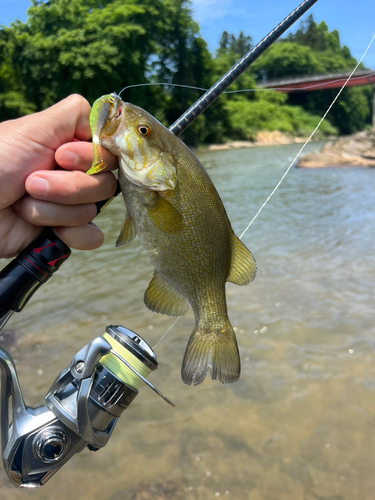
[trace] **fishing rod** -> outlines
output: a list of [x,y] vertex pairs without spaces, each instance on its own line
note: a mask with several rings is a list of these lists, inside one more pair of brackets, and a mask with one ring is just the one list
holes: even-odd
[[[60,373],[45,397],[45,404],[35,408],[28,407],[24,402],[14,362],[9,353],[0,346],[0,369],[1,381],[0,404],[1,443],[4,468],[11,482],[17,487],[33,487],[43,485],[73,456],[87,447],[94,452],[106,445],[120,416],[138,394],[138,389],[142,382],[146,384],[168,403],[175,405],[145,378],[157,367],[156,355],[149,345],[137,334],[121,326],[107,326],[105,333],[91,341],[76,354],[69,366]],[[20,312],[38,289],[52,277],[71,254],[71,249],[58,238],[51,229],[47,229],[0,272],[0,332],[14,312]],[[318,0],[305,0],[282,21],[188,109],[169,129],[177,137],[209,106],[271,45]],[[120,191],[119,187],[110,199],[97,203],[97,213],[101,212]]]

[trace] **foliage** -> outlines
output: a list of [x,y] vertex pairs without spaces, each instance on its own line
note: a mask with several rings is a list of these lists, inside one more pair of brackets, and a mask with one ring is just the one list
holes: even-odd
[[[329,116],[330,122],[336,127],[340,134],[349,134],[364,129],[369,122],[372,105],[372,90],[371,86],[366,86],[362,87],[353,87],[345,88],[331,110]],[[309,112],[314,112],[322,116],[337,94],[338,89],[329,89],[322,91],[315,91],[291,94],[289,98],[289,102],[294,105],[299,105]]]
[[[307,112],[300,107],[287,105],[285,103],[287,96],[283,94],[272,91],[259,93],[254,101],[250,101],[240,96],[234,98],[227,103],[230,119],[231,126],[242,139],[255,140],[258,131],[263,130],[271,131],[278,130],[296,136],[308,136],[319,122],[320,117]],[[337,131],[328,121],[324,121],[319,129],[318,137],[335,134]]]
[[[172,86],[149,86],[126,89],[123,98],[145,108],[168,126],[175,120],[200,96],[201,91],[173,86],[177,84],[208,89],[252,47],[251,37],[242,32],[237,36],[224,31],[215,55],[211,55],[190,10],[190,0],[67,0],[33,0],[26,23],[17,21],[9,27],[0,27],[0,119],[10,119],[43,109],[74,92],[84,95],[91,103],[101,95],[129,86],[143,83],[164,82]],[[258,130],[280,130],[296,135],[305,135],[311,131],[317,119],[326,110],[336,90],[292,93],[289,97],[280,93],[270,92],[250,92],[223,95],[214,103],[188,128],[183,137],[188,143],[218,142],[228,138],[253,138]],[[256,89],[256,82],[286,76],[353,69],[355,62],[348,48],[341,45],[338,31],[330,32],[324,22],[316,24],[311,15],[293,34],[274,44],[243,74],[227,90]],[[346,88],[329,116],[333,126],[328,123],[323,126],[322,133],[350,133],[369,124],[372,96],[370,87]]]
[[[337,30],[330,32],[325,22],[315,23],[313,17],[309,16],[296,32],[285,39],[272,45],[255,63],[252,67],[258,82],[277,78],[288,77],[300,74],[310,74],[346,72],[351,71],[356,64],[356,60],[352,57],[348,47],[342,46]],[[347,134],[363,129],[370,122],[372,105],[370,88],[363,87],[345,88],[337,102],[330,112],[329,119],[336,128],[340,134]],[[288,103],[293,106],[298,105],[308,112],[321,115],[325,112],[337,93],[338,89],[295,92],[289,94]]]
[[310,74],[320,73],[324,71],[323,66],[319,59],[309,47],[298,45],[293,42],[286,41],[282,43],[275,43],[253,64],[252,69],[256,77],[257,81],[269,80],[279,78]]
[[112,90],[121,88],[126,84],[140,83],[146,81],[145,75],[148,59],[155,50],[157,32],[161,30],[159,19],[167,15],[167,7],[157,0],[144,0],[141,4],[136,0],[59,0],[50,0],[45,3],[38,0],[33,0],[33,5],[28,12],[28,19],[26,23],[17,22],[9,28],[3,28],[2,35],[10,40],[13,49],[10,58],[10,62],[20,80],[27,83],[29,98],[40,110],[73,92],[77,92],[85,96],[91,102],[104,93],[108,93],[108,87]]
[[[224,31],[221,37],[219,47],[216,52],[216,56],[213,62],[213,79],[212,84],[218,80],[223,75],[244,55],[251,49],[251,36],[244,36],[243,32],[241,31],[237,39],[235,36]],[[229,88],[230,91],[247,89],[251,88],[255,88],[255,81],[253,73],[247,69],[239,78],[238,77]]]
[[[191,106],[201,95],[201,91],[175,86],[173,84],[190,86],[202,88],[209,88],[211,84],[212,60],[205,41],[200,37],[198,25],[192,19],[189,4],[186,0],[174,0],[166,23],[165,29],[159,42],[159,48],[158,56],[152,65],[152,74],[154,80],[172,84],[164,94],[163,108],[166,122],[170,124],[179,118],[183,112]],[[192,124],[185,132],[183,139],[192,144],[201,141],[209,141],[212,136],[220,133],[223,112],[220,102],[211,107]]]
[[246,54],[251,48],[251,42],[252,40],[250,36],[245,36],[242,31],[241,31],[237,39],[234,35],[224,31],[220,39],[218,52],[219,54],[226,53],[230,52],[235,54],[240,57]]
[[12,47],[9,38],[5,33],[0,31],[0,52],[1,56],[0,63],[0,115],[1,117],[13,119],[36,111],[36,105],[29,101],[26,97],[26,91],[27,87],[17,78],[17,72],[12,68],[11,61],[11,53]]

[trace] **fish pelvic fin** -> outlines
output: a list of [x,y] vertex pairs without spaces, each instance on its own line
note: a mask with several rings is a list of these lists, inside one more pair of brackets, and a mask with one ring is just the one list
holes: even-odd
[[186,298],[182,295],[171,285],[156,271],[145,293],[144,298],[145,305],[152,311],[172,316],[180,316],[185,314],[189,308],[189,304]]
[[238,285],[243,286],[248,284],[255,279],[257,268],[256,262],[250,250],[241,242],[237,236],[233,232],[231,245],[232,247],[232,256],[230,272],[227,281],[231,282]]
[[131,242],[136,237],[137,231],[136,233],[136,228],[133,220],[129,214],[127,212],[126,217],[124,223],[118,238],[115,245],[117,247],[125,245]]
[[181,376],[184,383],[188,385],[198,385],[204,380],[208,371],[210,370],[212,379],[218,379],[223,383],[232,383],[238,381],[240,374],[240,360],[236,338],[232,327],[228,321],[224,328],[209,331],[205,328],[194,329],[190,338],[183,360],[181,372]]

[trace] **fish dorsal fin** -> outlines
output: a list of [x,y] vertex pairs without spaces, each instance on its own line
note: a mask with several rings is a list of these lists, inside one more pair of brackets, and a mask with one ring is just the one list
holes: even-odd
[[180,316],[186,313],[189,308],[189,304],[186,298],[178,292],[156,271],[145,293],[144,298],[145,305],[152,311],[172,316]]
[[136,237],[136,229],[133,221],[129,214],[127,212],[126,217],[124,223],[118,238],[115,245],[117,247],[128,244],[130,242]]
[[257,266],[254,257],[244,244],[240,240],[233,232],[231,245],[232,247],[232,257],[230,273],[227,281],[231,282],[238,285],[243,286],[253,281],[256,275]]
[[170,233],[175,233],[182,229],[183,223],[183,217],[174,206],[161,196],[157,194],[157,198],[155,204],[151,207],[148,208],[148,213],[151,220],[157,229]]

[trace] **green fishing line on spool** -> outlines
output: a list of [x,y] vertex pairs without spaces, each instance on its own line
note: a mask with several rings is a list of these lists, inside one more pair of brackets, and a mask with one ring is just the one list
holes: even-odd
[[[138,389],[142,383],[142,380],[134,373],[112,353],[108,353],[100,359],[100,363],[104,366],[123,382],[134,389]],[[109,334],[104,333],[103,336],[111,346],[113,350],[125,360],[146,379],[151,370],[127,349],[123,346]]]

